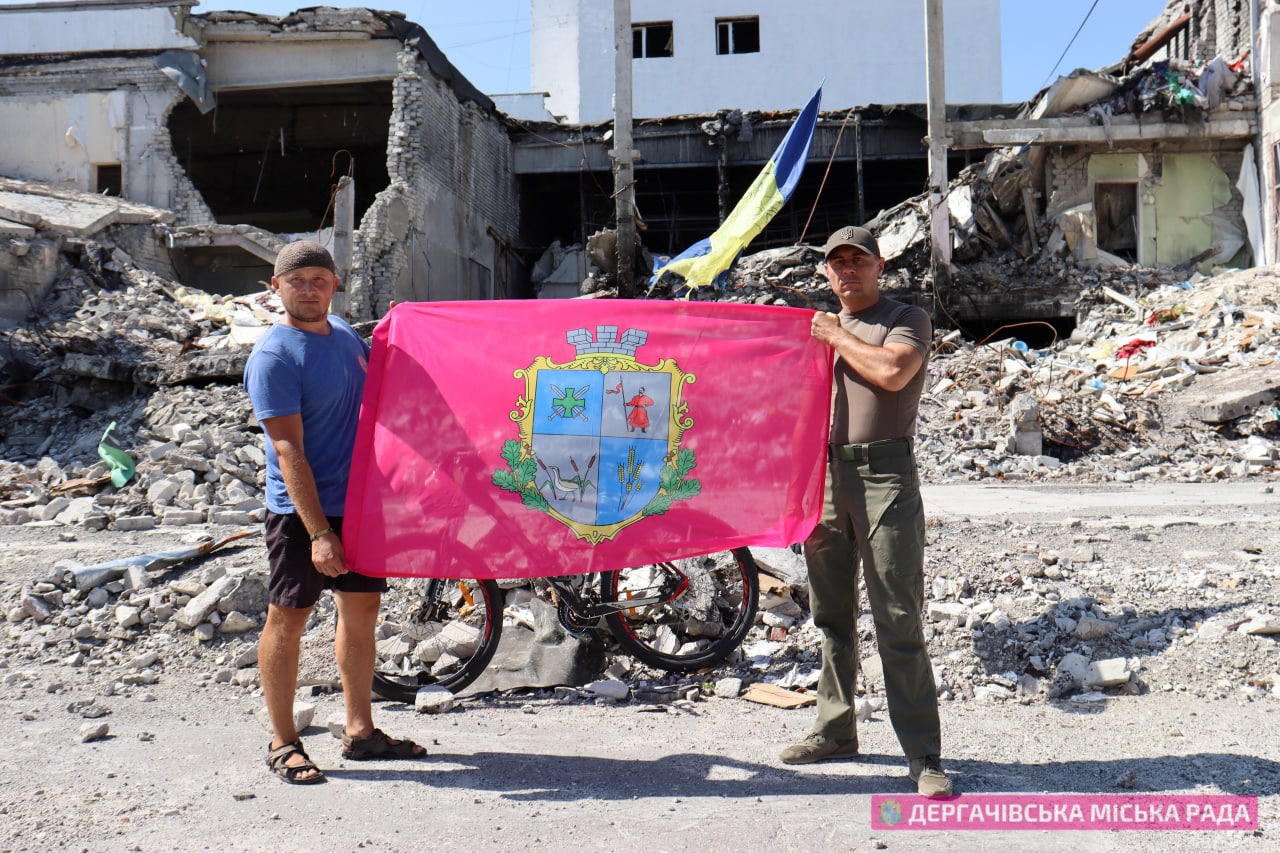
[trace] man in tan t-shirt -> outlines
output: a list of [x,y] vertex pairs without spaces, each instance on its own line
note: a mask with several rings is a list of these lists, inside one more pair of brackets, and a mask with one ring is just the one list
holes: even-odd
[[936,687],[922,631],[924,516],[913,444],[932,331],[926,311],[882,296],[878,281],[885,265],[874,236],[864,228],[846,226],[832,235],[824,246],[824,272],[843,309],[840,314],[815,313],[811,329],[812,337],[834,348],[837,355],[826,496],[822,518],[804,544],[810,582],[810,604],[815,624],[822,631],[822,670],[818,688],[818,719],[811,735],[781,752],[783,763],[801,764],[858,753],[854,700],[857,665],[858,572],[863,570],[882,663],[890,719],[909,762],[909,775],[922,796],[947,796],[953,788],[940,763],[941,742]]

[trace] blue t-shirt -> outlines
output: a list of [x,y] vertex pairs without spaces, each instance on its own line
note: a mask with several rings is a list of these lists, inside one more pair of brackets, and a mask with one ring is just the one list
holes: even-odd
[[[369,347],[345,321],[331,314],[329,335],[312,333],[278,323],[271,327],[257,342],[247,362],[244,382],[258,420],[302,414],[304,453],[313,474],[324,513],[329,516],[342,516],[366,371]],[[273,444],[268,436],[264,438],[267,461],[266,506],[272,513],[285,514],[297,511],[286,489]]]

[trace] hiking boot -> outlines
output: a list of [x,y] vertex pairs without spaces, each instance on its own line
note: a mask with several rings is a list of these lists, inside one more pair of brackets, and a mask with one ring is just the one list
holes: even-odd
[[950,796],[953,791],[952,781],[947,777],[941,765],[939,756],[932,755],[919,758],[909,759],[909,778],[917,784],[918,795],[928,797],[943,797]]
[[856,738],[846,741],[836,740],[820,733],[812,733],[799,742],[788,747],[781,752],[780,759],[785,764],[806,764],[837,756],[857,756],[858,746]]

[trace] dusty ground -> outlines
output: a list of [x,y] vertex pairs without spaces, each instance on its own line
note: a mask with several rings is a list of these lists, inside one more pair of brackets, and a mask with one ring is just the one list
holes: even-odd
[[[776,761],[779,748],[808,732],[812,710],[785,711],[733,699],[712,698],[684,705],[560,703],[547,691],[470,698],[442,717],[421,716],[400,704],[379,705],[382,727],[429,743],[432,755],[421,763],[345,763],[323,722],[340,709],[340,695],[320,695],[307,746],[331,778],[321,787],[285,787],[261,763],[267,736],[253,716],[262,701],[250,691],[211,678],[238,646],[202,647],[190,633],[175,633],[155,684],[129,684],[110,654],[100,666],[72,666],[54,649],[33,651],[18,626],[9,626],[0,664],[0,733],[9,745],[0,754],[0,849],[13,850],[591,850],[991,850],[1262,851],[1276,849],[1280,803],[1280,699],[1269,690],[1248,691],[1231,661],[1243,659],[1259,678],[1280,669],[1275,637],[1249,637],[1246,652],[1185,640],[1149,650],[1143,670],[1163,672],[1136,695],[1115,694],[1098,703],[1040,699],[1027,704],[956,697],[943,704],[945,756],[961,793],[1223,793],[1261,796],[1259,832],[969,833],[964,836],[870,829],[870,795],[911,792],[891,730],[882,713],[862,725],[863,759],[791,769]],[[1078,546],[1084,530],[1106,554],[1105,571],[1077,571],[1071,581],[1097,596],[1091,585],[1133,575],[1177,575],[1203,564],[1226,574],[1235,554],[1251,554],[1245,587],[1208,585],[1228,598],[1221,608],[1276,610],[1280,497],[1256,482],[1161,487],[953,486],[928,488],[934,572],[950,577],[963,567],[977,585],[1033,540],[1040,550]],[[59,559],[94,560],[172,544],[162,533],[79,532],[68,542],[61,527],[3,527],[0,593],[37,578]],[[1196,615],[1205,613],[1204,586],[1161,588],[1154,583],[1151,596],[1186,596]],[[233,564],[262,559],[260,540],[215,557]],[[78,732],[88,721],[109,724],[107,738],[83,744]],[[110,713],[87,721],[79,712],[90,700]],[[935,656],[956,641],[952,631],[935,636]]]

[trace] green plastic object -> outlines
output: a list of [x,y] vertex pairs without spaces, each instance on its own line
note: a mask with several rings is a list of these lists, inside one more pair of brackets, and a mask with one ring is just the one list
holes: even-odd
[[118,488],[123,487],[133,476],[136,470],[136,465],[132,457],[110,441],[109,436],[116,426],[116,422],[112,422],[106,429],[98,446],[98,454],[111,468],[110,478],[113,485]]

